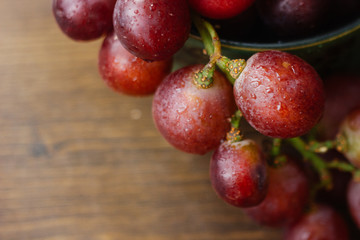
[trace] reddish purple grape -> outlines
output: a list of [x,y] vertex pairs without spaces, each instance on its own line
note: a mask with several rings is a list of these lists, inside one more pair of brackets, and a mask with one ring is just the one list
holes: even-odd
[[258,205],[262,202],[266,195],[268,183],[267,170],[266,163],[261,151],[257,145],[253,140],[244,140],[237,142],[223,141],[213,154],[210,165],[210,176],[213,187],[218,196],[231,205],[238,207],[249,207]]
[[302,215],[304,208],[308,201],[309,193],[309,185],[307,177],[302,169],[292,160],[288,159],[284,165],[276,167],[269,168],[269,185],[266,197],[259,205],[249,208],[243,210],[258,223],[272,227],[282,227],[293,223]]
[[136,57],[123,48],[116,35],[113,33],[105,38],[99,53],[99,71],[102,77],[109,87],[121,93],[132,95],[146,95],[154,93],[156,89],[163,79],[170,73],[172,66],[172,59],[160,61],[148,62]]
[[75,40],[92,40],[100,37],[112,30],[112,19],[114,7],[116,0],[53,0],[53,13],[60,28],[66,35]]
[[357,167],[360,168],[360,104],[359,106],[350,112],[343,121],[340,128],[339,135],[341,140],[345,141],[343,149],[341,149],[342,152],[351,163]]
[[246,119],[256,130],[265,135],[278,138],[289,138],[299,136],[308,132],[319,120],[323,112],[325,99],[322,81],[314,69],[302,59],[288,53],[277,51],[266,51],[257,53],[248,59],[246,66],[234,85],[234,94],[236,103]]
[[360,229],[360,181],[357,181],[353,180],[349,183],[347,191],[347,200],[350,212],[358,228]]
[[158,88],[154,96],[152,108],[154,121],[158,129],[167,141],[180,150],[190,153],[203,154],[217,147],[225,136],[230,127],[228,119],[232,116],[236,108],[233,97],[231,84],[227,80],[222,74],[216,71],[214,75],[214,82],[213,86],[207,89],[202,89],[196,86],[193,80],[194,73],[202,69],[204,65],[193,65],[178,70],[165,78]]
[[114,29],[119,39],[125,48],[134,55],[145,60],[163,60],[168,58],[175,54],[184,44],[188,37],[191,25],[189,8],[186,0],[145,0],[141,1],[131,0],[118,0],[115,6],[114,15]]
[[302,216],[302,218],[295,224],[289,228],[287,233],[284,240],[349,240],[349,235],[346,223],[340,215],[333,209],[325,205],[317,205],[310,212]]
[[331,76],[324,79],[326,98],[324,113],[322,118],[319,123],[319,127],[317,129],[319,133],[319,138],[327,140],[334,139],[339,130],[340,125],[342,121],[349,112],[358,105],[360,105],[360,75],[350,74],[336,74]]
[[260,17],[263,19],[264,23],[281,36],[300,36],[312,33],[320,27],[326,18],[330,3],[330,0],[263,0],[259,0],[257,3]]

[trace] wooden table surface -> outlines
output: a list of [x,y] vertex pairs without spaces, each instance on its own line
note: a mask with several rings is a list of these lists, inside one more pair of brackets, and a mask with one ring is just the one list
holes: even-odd
[[51,11],[51,0],[0,0],[0,7],[0,240],[40,239],[53,240],[178,240],[221,240],[240,239],[245,240],[280,239],[280,231],[260,227],[247,218],[240,210],[227,205],[217,197],[211,188],[208,176],[209,155],[201,156],[186,154],[176,150],[163,140],[155,128],[151,116],[151,97],[135,98],[120,95],[109,90],[101,80],[97,70],[97,56],[101,40],[89,43],[74,42],[63,35],[56,24]]

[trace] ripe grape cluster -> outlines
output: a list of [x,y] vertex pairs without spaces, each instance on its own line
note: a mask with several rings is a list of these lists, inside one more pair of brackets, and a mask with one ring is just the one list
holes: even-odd
[[[53,12],[57,22],[63,32],[72,39],[84,41],[105,37],[99,53],[99,72],[106,84],[119,93],[136,96],[153,94],[152,114],[155,125],[164,138],[177,149],[191,154],[203,154],[213,151],[209,166],[211,183],[218,196],[231,205],[242,208],[247,215],[259,224],[286,229],[284,239],[349,239],[349,232],[345,220],[329,202],[321,201],[321,193],[330,194],[336,176],[333,171],[343,171],[348,178],[340,188],[340,194],[347,197],[347,204],[355,224],[360,228],[360,118],[359,77],[348,86],[355,89],[353,96],[347,96],[346,88],[342,89],[337,86],[330,97],[336,96],[336,102],[324,98],[328,89],[315,69],[302,59],[289,53],[271,50],[256,53],[248,59],[230,59],[222,55],[219,37],[214,27],[205,18],[228,19],[242,15],[256,3],[266,20],[282,26],[281,31],[285,33],[287,29],[303,31],[301,27],[293,25],[291,17],[301,17],[301,24],[308,25],[319,18],[327,1],[237,0],[142,0],[53,0]],[[192,25],[196,27],[202,38],[209,60],[207,64],[190,65],[171,72],[174,54],[182,48],[187,40]],[[262,136],[261,141],[248,138],[242,132],[242,127],[246,122]],[[331,111],[338,102],[342,110],[340,115]],[[292,14],[275,18],[274,14],[285,11]],[[330,138],[326,134],[328,127],[332,133]],[[335,157],[323,153],[337,152]],[[312,130],[319,122],[319,131]]]

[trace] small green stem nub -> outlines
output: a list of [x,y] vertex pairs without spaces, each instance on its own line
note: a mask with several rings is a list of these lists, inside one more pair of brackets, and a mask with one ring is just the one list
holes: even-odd
[[193,77],[193,81],[195,85],[204,89],[210,88],[213,84],[213,77],[215,69],[215,66],[209,63],[203,68],[203,69],[195,73]]
[[336,150],[342,153],[347,151],[348,147],[347,143],[346,136],[345,136],[342,134],[338,134],[335,139],[335,146],[333,146],[337,149]]
[[231,83],[234,84],[235,80],[239,77],[246,65],[246,61],[243,59],[234,59],[232,60],[224,56],[223,56],[217,61],[217,65],[220,69],[224,69],[222,71],[229,75],[228,78]]
[[231,125],[231,130],[228,132],[226,137],[227,141],[234,142],[242,141],[243,137],[239,129],[240,125],[241,117],[242,119],[242,114],[240,110],[237,110],[233,115],[230,121]]
[[226,140],[232,142],[232,143],[241,141],[243,138],[243,137],[239,129],[232,127],[230,131],[228,132],[226,136]]

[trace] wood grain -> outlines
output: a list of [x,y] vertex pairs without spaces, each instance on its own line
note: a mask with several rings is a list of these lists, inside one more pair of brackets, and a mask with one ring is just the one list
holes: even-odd
[[133,98],[117,94],[108,89],[100,78],[97,69],[97,56],[101,40],[89,43],[74,42],[63,35],[53,19],[50,0],[0,0],[0,7],[0,227],[0,240],[42,239],[51,240],[145,240],[178,240],[230,240],[240,239],[245,240],[280,239],[280,231],[258,227],[239,210],[225,204],[217,198],[210,186],[208,176],[208,164],[210,155],[196,156],[179,152],[165,142],[154,127],[151,117],[151,97]]

